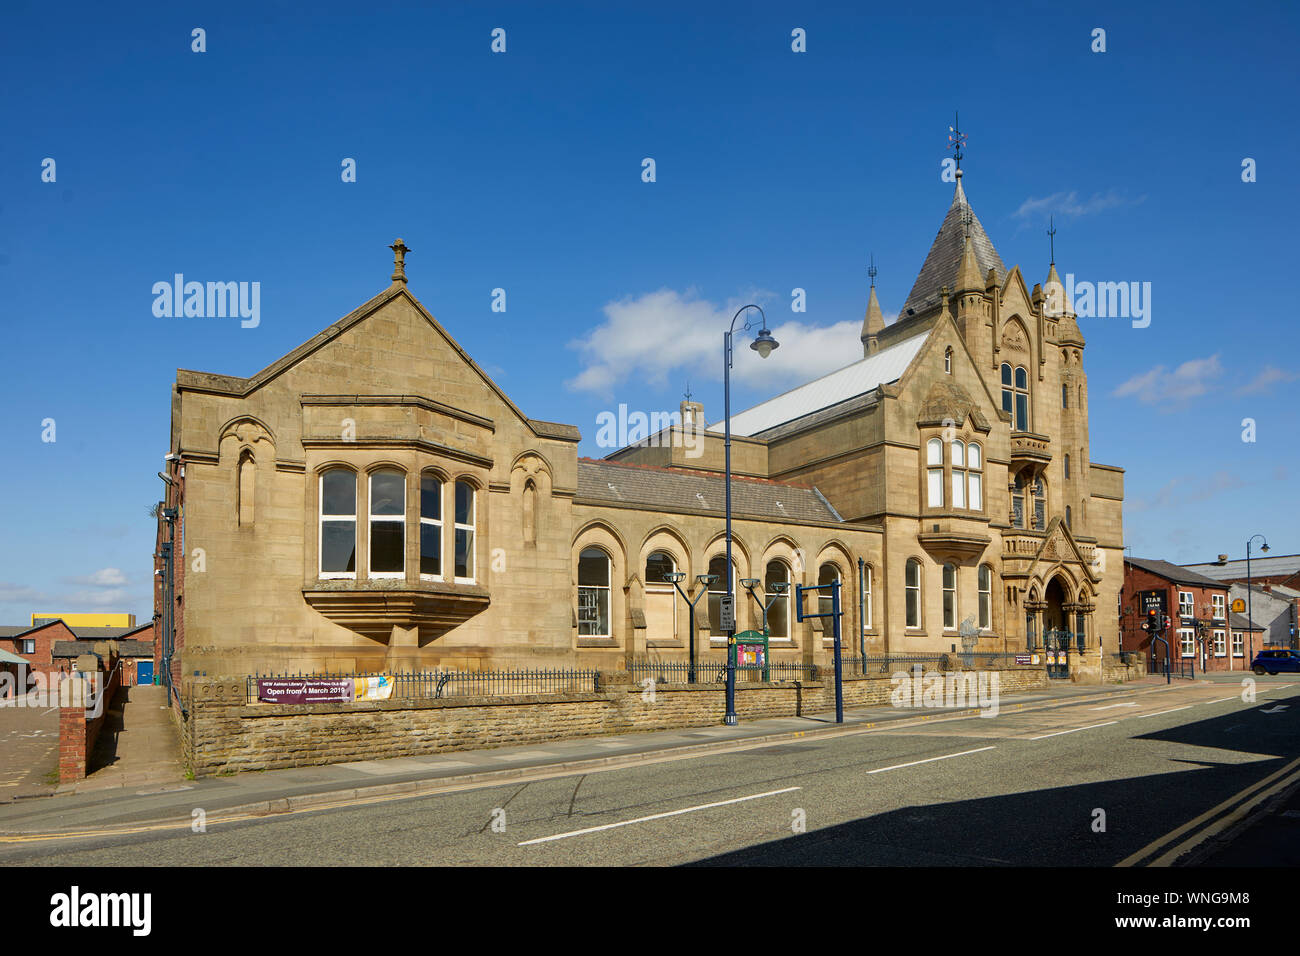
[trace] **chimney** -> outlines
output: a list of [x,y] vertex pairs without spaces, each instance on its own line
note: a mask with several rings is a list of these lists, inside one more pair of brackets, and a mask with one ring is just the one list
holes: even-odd
[[1219,554],[1215,563],[1219,565],[1225,565],[1228,560],[1228,554]]

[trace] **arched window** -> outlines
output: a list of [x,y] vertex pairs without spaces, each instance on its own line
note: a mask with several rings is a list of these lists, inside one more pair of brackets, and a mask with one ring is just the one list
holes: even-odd
[[951,375],[952,367],[952,359],[953,351],[951,347],[945,349],[944,358],[944,372]]
[[950,563],[944,563],[942,570],[943,608],[943,625],[946,630],[956,629],[957,614],[956,597],[956,567]]
[[[834,563],[826,562],[819,567],[818,585],[827,585],[842,581],[839,568]],[[833,611],[833,591],[829,588],[818,591],[818,613],[828,614]],[[829,619],[823,619],[828,636],[833,633],[831,629],[832,625]],[[845,601],[842,589],[840,595],[841,611],[844,610]]]
[[920,562],[914,558],[907,561],[905,574],[906,622],[906,628],[919,628],[921,619],[921,571]]
[[237,519],[239,527],[251,527],[254,521],[255,479],[256,475],[254,459],[250,450],[246,449],[240,455],[238,467],[237,502]]
[[982,494],[982,450],[980,444],[972,442],[967,447],[967,466],[968,470],[967,479],[968,486],[967,499],[967,507],[972,511],[983,511]]
[[455,485],[455,556],[454,573],[456,580],[472,584],[475,576],[475,527],[476,513],[475,490],[468,482],[457,481]]
[[1064,477],[1069,480],[1070,477],[1070,456],[1068,453],[1064,455]]
[[927,441],[927,506],[932,507],[943,507],[943,441],[939,438],[932,438]]
[[1067,527],[1072,527],[1072,512],[1071,507],[1067,505],[1065,511],[1065,522]]
[[872,590],[873,578],[873,567],[867,563],[863,568],[863,583],[864,593],[862,629],[867,632],[872,628],[873,614],[873,594]]
[[1068,398],[1069,394],[1069,388],[1068,384],[1062,384],[1061,391],[1062,409],[1069,409],[1069,402]]
[[1025,525],[1025,509],[1026,483],[1023,474],[1018,473],[1015,477],[1011,492],[1011,527],[1023,529]]
[[610,592],[611,564],[608,556],[602,549],[591,547],[583,550],[579,555],[578,570],[578,632],[580,637],[610,637]]
[[1029,431],[1029,409],[1028,374],[1025,368],[1017,367],[1013,369],[1011,365],[1004,363],[1001,367],[1002,397],[1002,408],[1012,415],[1012,431]]
[[442,481],[434,475],[427,473],[421,476],[420,499],[420,573],[422,578],[438,580],[442,579]]
[[988,630],[991,626],[991,604],[992,582],[992,571],[989,565],[980,565],[978,572],[978,592],[979,596],[978,611],[978,625],[981,630]]
[[394,470],[384,470],[372,473],[369,478],[370,496],[370,554],[369,573],[372,578],[404,577],[405,534],[405,474]]
[[320,478],[320,539],[319,543],[320,573],[321,578],[355,578],[357,475],[352,471],[340,468],[325,471]]
[[[728,593],[728,580],[726,572],[726,559],[724,555],[716,555],[710,560],[708,574],[716,577],[708,586],[708,612],[710,625],[712,633],[715,637],[726,634],[721,627],[721,608],[722,598]],[[733,579],[732,588],[732,593],[735,594],[735,583]]]
[[[767,613],[767,621],[770,637],[774,639],[786,639],[790,638],[788,586],[790,582],[788,569],[782,561],[772,560],[767,564],[764,583],[765,600],[770,601],[771,605]],[[772,585],[785,585],[784,591],[780,594]]]
[[647,557],[644,572],[645,598],[645,612],[647,629],[646,638],[652,640],[672,640],[676,635],[676,614],[677,598],[674,587],[668,576],[677,570],[674,557],[667,551],[655,551]]
[[526,481],[523,491],[522,511],[523,539],[526,544],[536,544],[536,489],[535,484],[531,478]]

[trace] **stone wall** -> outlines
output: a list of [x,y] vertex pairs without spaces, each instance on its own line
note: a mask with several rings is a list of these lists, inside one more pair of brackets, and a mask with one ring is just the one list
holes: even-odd
[[[183,733],[186,760],[196,776],[235,771],[275,769],[518,745],[597,735],[722,725],[725,709],[725,693],[721,684],[657,685],[651,693],[626,681],[626,674],[612,674],[600,693],[380,701],[302,705],[248,704],[245,681],[194,681],[185,689],[190,705]],[[741,721],[829,712],[834,708],[834,680],[737,685],[736,708]],[[843,684],[845,707],[889,705],[892,679],[888,676],[844,679]],[[1001,693],[1045,686],[1047,678],[1042,668],[998,671]]]

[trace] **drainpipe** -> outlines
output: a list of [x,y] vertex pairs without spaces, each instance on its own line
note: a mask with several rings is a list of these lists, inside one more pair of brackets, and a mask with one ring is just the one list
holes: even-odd
[[[167,705],[171,706],[173,697],[181,707],[182,719],[188,718],[179,694],[174,686],[172,674],[172,659],[174,652],[174,575],[175,523],[179,512],[173,507],[164,507],[160,512],[168,527],[168,539],[160,548],[163,561],[162,576],[163,608],[160,662],[163,682],[168,694]],[[160,471],[158,475],[168,486],[167,497],[171,498],[176,485],[174,481]]]
[[[858,592],[858,614],[857,618],[859,635],[859,661],[865,661],[865,620],[864,616],[865,598],[865,563],[863,557],[858,557],[858,566],[859,587]],[[865,669],[865,662],[861,665]]]

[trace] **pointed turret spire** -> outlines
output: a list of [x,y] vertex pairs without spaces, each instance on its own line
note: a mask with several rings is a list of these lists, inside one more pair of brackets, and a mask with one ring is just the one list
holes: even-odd
[[[940,303],[939,290],[945,285],[952,289],[966,284],[959,280],[968,241],[979,276],[986,276],[990,269],[994,270],[999,284],[1005,279],[1006,270],[1001,259],[967,200],[962,179],[958,178],[955,185],[952,202],[909,295],[900,313],[899,321],[906,321],[910,315],[924,313]],[[969,228],[969,240],[965,237]]]
[[869,299],[865,315],[860,338],[863,344],[863,350],[864,358],[873,354],[878,350],[878,335],[883,331],[885,326],[883,316],[876,293],[874,282],[877,271],[874,266],[874,257],[869,272],[871,279]]

